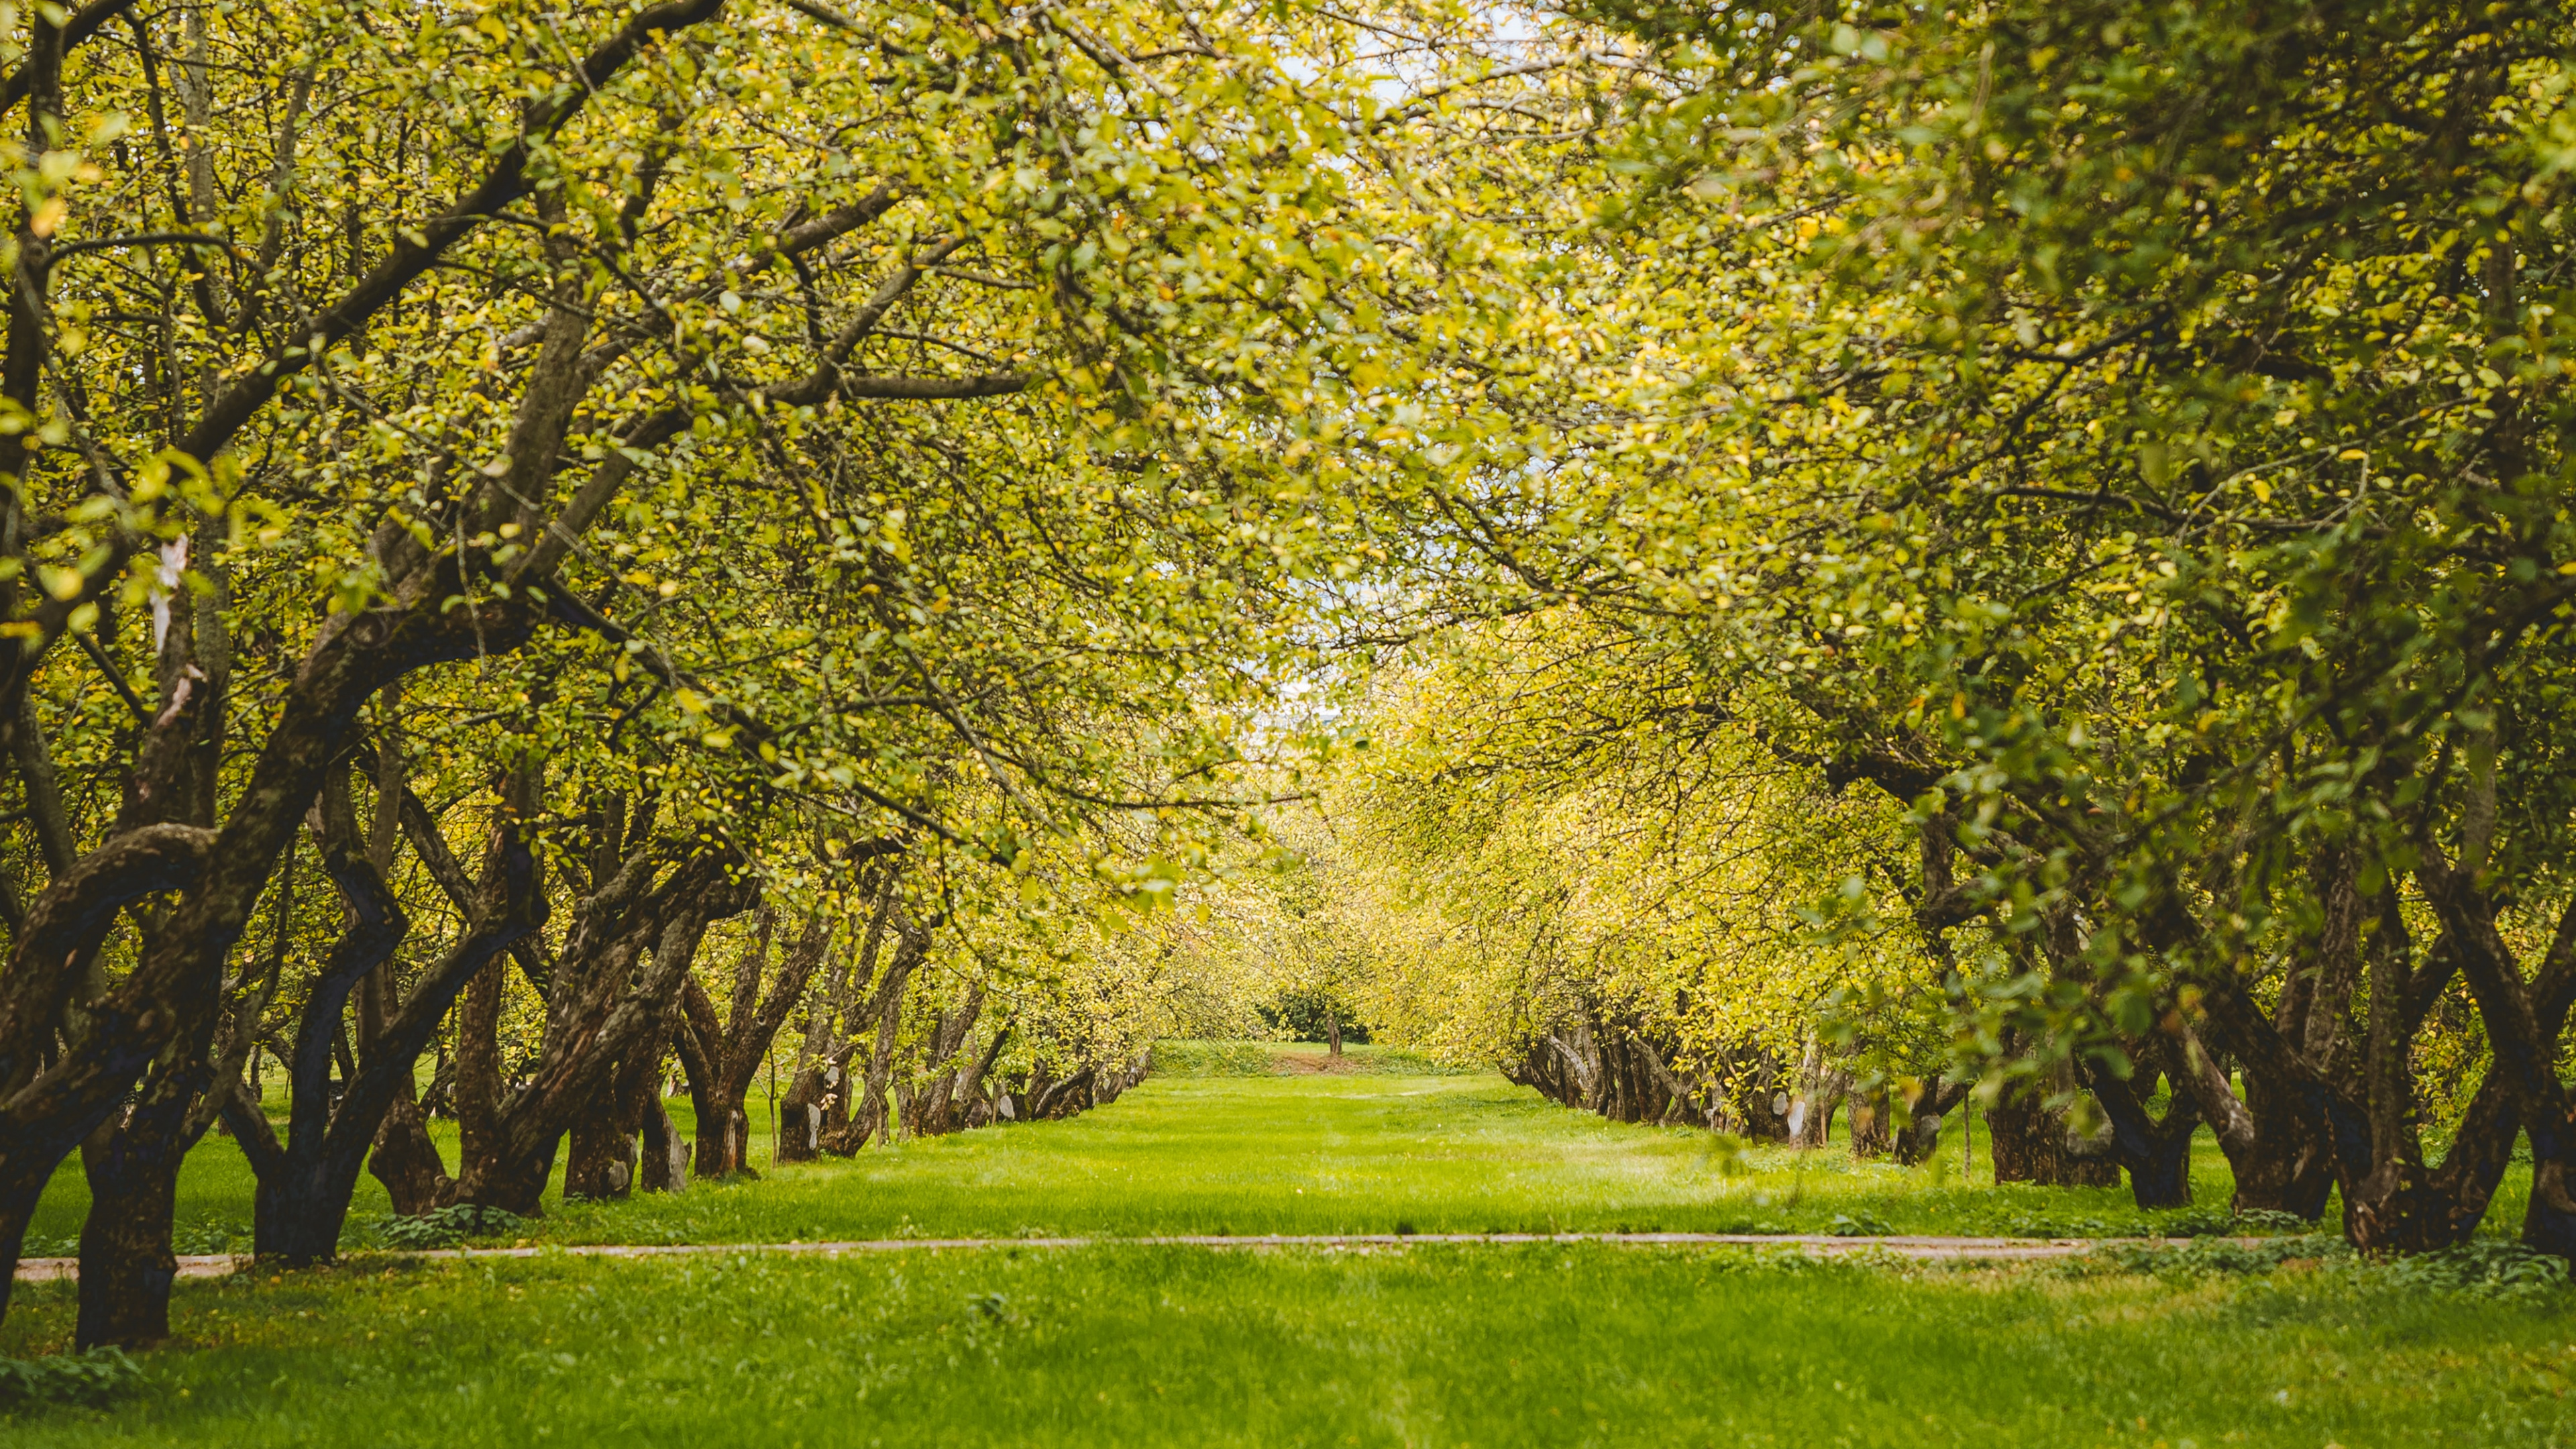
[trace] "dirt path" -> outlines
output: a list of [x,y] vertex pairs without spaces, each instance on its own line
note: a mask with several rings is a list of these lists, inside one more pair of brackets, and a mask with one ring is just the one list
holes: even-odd
[[1309,1052],[1297,1051],[1281,1051],[1273,1057],[1272,1074],[1286,1076],[1325,1074],[1355,1074],[1368,1070],[1358,1059],[1350,1056],[1335,1057],[1321,1050]]
[[[1010,1249],[1074,1249],[1095,1246],[1156,1246],[1219,1249],[1297,1248],[1366,1251],[1420,1244],[1465,1245],[1600,1243],[1643,1246],[1728,1246],[1794,1249],[1825,1257],[1873,1251],[1916,1260],[2029,1261],[2068,1258],[2102,1246],[2189,1245],[2191,1238],[2028,1239],[1908,1236],[1759,1235],[1688,1233],[1498,1234],[1178,1235],[1129,1238],[1047,1237],[1043,1238],[889,1239],[807,1243],[658,1245],[558,1245],[456,1249],[372,1255],[368,1257],[439,1260],[532,1258],[549,1255],[624,1258],[753,1253],[827,1257],[925,1251]],[[248,1255],[180,1256],[177,1276],[187,1278],[223,1277],[250,1265]],[[22,1259],[17,1274],[19,1281],[53,1281],[77,1278],[77,1258]],[[2260,1238],[2223,1239],[2250,1247]]]

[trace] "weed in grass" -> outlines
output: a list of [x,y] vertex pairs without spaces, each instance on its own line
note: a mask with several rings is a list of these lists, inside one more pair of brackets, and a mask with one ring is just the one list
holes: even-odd
[[143,1374],[139,1365],[120,1349],[111,1346],[28,1359],[0,1357],[0,1408],[49,1404],[103,1406],[121,1392],[134,1386]]
[[502,1209],[470,1204],[456,1204],[409,1216],[388,1216],[378,1221],[373,1232],[378,1246],[399,1251],[415,1251],[451,1248],[470,1238],[518,1235],[526,1229],[528,1220]]

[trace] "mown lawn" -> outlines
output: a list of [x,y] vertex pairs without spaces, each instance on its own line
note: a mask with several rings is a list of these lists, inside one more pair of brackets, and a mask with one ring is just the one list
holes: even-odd
[[[2139,1214],[2125,1188],[2077,1190],[1993,1186],[1981,1127],[1964,1186],[1953,1131],[1939,1158],[1922,1168],[1854,1162],[1840,1146],[1814,1154],[1766,1147],[1731,1157],[1703,1130],[1618,1125],[1555,1105],[1494,1075],[1407,1075],[1405,1060],[1358,1048],[1346,1073],[1152,1077],[1111,1106],[1065,1122],[1001,1127],[870,1150],[854,1160],[771,1167],[766,1103],[753,1103],[760,1180],[604,1205],[550,1203],[539,1240],[631,1243],[809,1241],[889,1237],[1531,1231],[1688,1231],[2090,1235],[2142,1233],[2175,1223],[2179,1214]],[[191,1158],[181,1188],[182,1247],[248,1231],[252,1183],[246,1164],[230,1141],[210,1137]],[[31,1229],[31,1239],[60,1246],[76,1235],[87,1195],[75,1160],[57,1176]],[[2205,1131],[2195,1161],[2196,1201],[2205,1213],[2224,1210],[2233,1182]],[[2489,1211],[2490,1232],[2518,1231],[2529,1171],[2517,1167]],[[362,1177],[352,1245],[388,1210],[379,1186]],[[685,1099],[670,1104],[688,1131]]]
[[[829,1258],[740,1253],[653,1260],[528,1259],[433,1263],[363,1255],[335,1270],[181,1284],[172,1346],[143,1355],[144,1377],[106,1408],[0,1407],[0,1443],[11,1445],[759,1445],[1592,1445],[1935,1446],[2576,1445],[2566,1393],[2576,1369],[2576,1290],[2538,1285],[2467,1287],[2286,1242],[2228,1270],[2100,1262],[2008,1268],[1809,1260],[1747,1251],[1540,1244],[1312,1250],[1004,1246]],[[2134,1231],[2146,1225],[2121,1192],[1992,1188],[1981,1156],[1963,1187],[1955,1148],[1925,1169],[1853,1164],[1843,1152],[1721,1154],[1705,1133],[1609,1125],[1487,1076],[1429,1075],[1399,1058],[1367,1054],[1334,1074],[1163,1076],[1077,1120],[978,1132],[624,1204],[552,1206],[539,1241],[738,1242],[904,1237],[1525,1230]],[[250,1180],[230,1142],[215,1139],[191,1158],[182,1220],[247,1224]],[[73,1287],[25,1284],[0,1335],[0,1358],[50,1354],[70,1339]],[[56,1183],[38,1233],[77,1231],[77,1172]],[[2201,1203],[2224,1204],[2224,1164],[2203,1156]]]
[[[1977,1446],[2576,1446],[2576,1314],[2564,1289],[2505,1299],[2422,1289],[2377,1268],[2334,1262],[2239,1277],[1823,1264],[1733,1250],[1417,1246],[1374,1251],[996,1248],[846,1259],[524,1260],[375,1268],[184,1285],[177,1320],[186,1344],[147,1355],[147,1378],[114,1408],[0,1411],[0,1438],[12,1445],[525,1446],[544,1443],[721,1446],[1111,1445],[1412,1446],[1520,1445]],[[24,1354],[68,1330],[67,1287],[25,1287],[0,1349]]]

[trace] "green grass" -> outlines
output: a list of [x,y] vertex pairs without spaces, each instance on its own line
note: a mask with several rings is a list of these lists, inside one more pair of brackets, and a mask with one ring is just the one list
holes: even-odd
[[[1109,1107],[1060,1123],[1006,1125],[808,1165],[769,1164],[766,1102],[753,1103],[761,1182],[711,1185],[614,1204],[550,1204],[538,1237],[561,1242],[755,1242],[973,1236],[1560,1231],[1873,1232],[2069,1236],[2146,1233],[2174,1223],[2178,1215],[2138,1213],[2127,1190],[1992,1186],[1982,1130],[1963,1186],[1954,1133],[1928,1166],[1853,1162],[1847,1152],[1758,1148],[1730,1158],[1701,1130],[1620,1125],[1557,1106],[1491,1075],[1416,1076],[1365,1071],[1256,1076],[1153,1076]],[[251,1175],[232,1142],[209,1138],[183,1172],[180,1223],[249,1224]],[[87,1194],[73,1162],[48,1190],[30,1235],[59,1241],[76,1235]],[[2197,1206],[2222,1211],[2233,1188],[2223,1159],[2204,1133],[2194,1165]],[[2517,1167],[2489,1211],[2490,1232],[2518,1231],[2529,1171]],[[362,1229],[387,1211],[380,1187],[365,1178],[351,1220]]]
[[[545,1232],[573,1242],[738,1242],[975,1236],[1664,1230],[1833,1232],[1838,1224],[1905,1232],[2008,1231],[2016,1225],[2131,1232],[2143,1224],[2124,1192],[1957,1186],[1954,1155],[1926,1169],[1852,1163],[1845,1154],[1758,1149],[1739,1162],[1716,1151],[1709,1133],[1623,1126],[1561,1108],[1493,1078],[1352,1075],[1149,1079],[1112,1107],[1060,1123],[1004,1127],[869,1152],[852,1161],[784,1166],[756,1185],[696,1186],[683,1195],[560,1210]],[[2225,1203],[2224,1180],[2209,1183],[2211,1205]]]
[[1486,1070],[1442,1063],[1418,1052],[1371,1044],[1347,1044],[1339,1057],[1332,1056],[1326,1046],[1317,1043],[1252,1040],[1165,1040],[1155,1044],[1151,1057],[1154,1073],[1169,1077],[1219,1077],[1314,1074],[1319,1073],[1485,1076]]
[[[992,1249],[832,1261],[762,1257],[645,1261],[531,1260],[356,1270],[182,1285],[177,1326],[191,1346],[148,1355],[145,1381],[110,1410],[44,1408],[0,1418],[0,1436],[14,1447],[203,1444],[449,1446],[622,1443],[646,1445],[1363,1445],[2166,1446],[2576,1445],[2566,1393],[2576,1372],[2576,1325],[2566,1292],[2503,1300],[2400,1287],[2383,1270],[2339,1264],[2236,1279],[1818,1264],[1725,1250],[1416,1246],[1370,1252]],[[71,1316],[66,1286],[23,1288],[0,1349],[22,1353],[60,1339]]]
[[[1423,1244],[1354,1251],[997,1247],[826,1258],[723,1253],[648,1260],[355,1258],[343,1269],[181,1283],[173,1305],[177,1338],[109,1408],[0,1407],[6,1445],[758,1445],[1375,1445],[2156,1446],[2575,1445],[2576,1290],[2358,1262],[2287,1240],[2263,1252],[2009,1268],[1838,1262],[1729,1249]],[[1066,1122],[1008,1126],[623,1204],[558,1206],[538,1231],[546,1241],[743,1242],[918,1236],[1596,1229],[2131,1230],[2144,1225],[2123,1192],[1961,1186],[1955,1148],[1918,1170],[1767,1149],[1731,1161],[1702,1132],[1610,1125],[1491,1078],[1363,1069],[1320,1075],[1263,1048],[1279,1075],[1159,1075],[1109,1107]],[[182,1215],[248,1220],[248,1175],[231,1143],[215,1139],[188,1163]],[[74,1286],[21,1284],[0,1356],[50,1354],[69,1342]],[[48,1195],[42,1227],[71,1232],[79,1217],[76,1172]],[[2228,1183],[2213,1153],[2198,1175],[2203,1203],[2223,1203]]]

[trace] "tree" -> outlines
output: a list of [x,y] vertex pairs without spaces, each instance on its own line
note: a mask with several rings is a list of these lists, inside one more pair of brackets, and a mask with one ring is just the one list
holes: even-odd
[[[1648,179],[1594,218],[1627,265],[1530,272],[1532,305],[1614,320],[1554,379],[1490,401],[1482,466],[1448,483],[1456,592],[1498,610],[1573,603],[1790,759],[1878,788],[1937,832],[1951,880],[1920,879],[1916,919],[1935,934],[1981,922],[1998,944],[1983,1003],[2004,1074],[2062,1102],[2162,1076],[2217,1126],[2247,1205],[2314,1213],[2340,1187],[2348,1236],[2369,1247],[2436,1247],[2475,1227],[2520,1124],[2546,1159],[2561,1139],[2555,1061],[2570,981],[2557,752],[2543,731],[2569,598],[2556,426],[2564,18],[2542,7],[2138,10],[2109,5],[1784,16],[1641,5],[1600,12],[1654,55],[1621,165]],[[2449,990],[2465,988],[2497,1050],[2441,1165],[2423,1163],[2410,1047]],[[2134,1171],[2185,1123],[2115,1122]],[[2553,1203],[2525,1224],[2530,1242],[2569,1242]]]
[[[300,1179],[290,1255],[328,1255],[355,1152],[394,1119],[380,1167],[418,1200],[445,1191],[418,1135],[411,1063],[462,996],[453,1088],[469,1142],[454,1190],[466,1200],[530,1205],[560,1136],[655,1055],[705,929],[767,894],[787,914],[808,904],[791,864],[810,809],[1003,873],[1087,813],[1223,811],[1237,716],[1301,650],[1282,633],[1353,550],[1276,449],[1259,384],[1312,373],[1325,300],[1369,283],[1333,154],[1357,105],[1288,80],[1265,19],[776,6],[719,0],[555,10],[495,0],[391,28],[365,7],[146,12],[104,1],[32,14],[6,95],[29,116],[12,250],[0,615],[20,646],[0,670],[0,708],[29,823],[6,848],[13,942],[0,1023],[0,1261],[61,1157],[102,1129],[100,1254],[144,1269],[86,1275],[110,1296],[85,1339],[148,1340],[163,1322],[152,1258],[181,1149],[240,1066],[225,1023],[258,1023],[269,991],[228,968],[312,808],[363,748],[377,766],[323,817],[318,849],[348,916],[312,980],[279,989],[330,1051],[296,1055],[301,1104],[277,1159]],[[542,997],[544,1033],[525,1083],[501,1082],[496,1023],[526,991]],[[339,1059],[345,989],[358,1050]],[[149,665],[120,663],[149,622]]]

